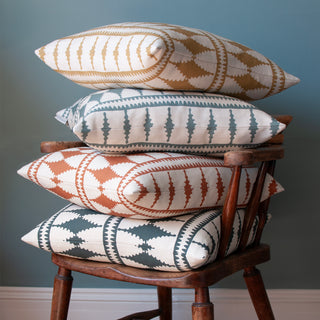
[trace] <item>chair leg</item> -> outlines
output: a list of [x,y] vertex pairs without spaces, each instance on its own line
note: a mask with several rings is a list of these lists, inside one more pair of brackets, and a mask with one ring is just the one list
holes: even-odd
[[172,289],[168,287],[164,287],[158,286],[157,288],[159,309],[161,310],[160,319],[161,320],[172,320]]
[[210,301],[210,299],[208,287],[203,287],[205,288],[195,288],[195,301],[192,305],[192,320],[213,320],[214,318],[213,305]]
[[274,316],[269,299],[267,295],[260,271],[254,267],[251,267],[244,269],[244,274],[243,274],[250,296],[257,314],[259,320],[275,320]]
[[71,271],[60,266],[57,275],[55,276],[52,300],[51,311],[51,320],[67,320],[68,311],[73,279],[71,275]]

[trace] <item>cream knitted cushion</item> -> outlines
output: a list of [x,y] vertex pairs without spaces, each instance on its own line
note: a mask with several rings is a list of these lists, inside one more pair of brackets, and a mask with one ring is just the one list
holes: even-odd
[[[104,213],[119,216],[141,219],[171,217],[210,208],[223,206],[228,187],[232,172],[231,168],[223,166],[223,161],[210,158],[174,153],[148,153],[121,155],[116,156],[104,154],[91,148],[72,148],[48,154],[20,169],[17,173],[50,191],[76,204]],[[248,202],[257,173],[257,168],[252,167],[243,169],[241,177],[238,203],[238,207],[244,207]],[[265,200],[274,194],[281,192],[283,188],[269,175],[267,175],[261,201]]]
[[73,81],[83,86],[96,89],[127,87],[168,90],[185,90],[215,92],[238,97],[245,100],[260,99],[278,93],[299,82],[299,79],[285,72],[276,64],[261,54],[240,44],[205,31],[174,25],[154,23],[121,23],[97,28],[56,40],[36,50],[36,54],[51,68]]
[[269,139],[284,129],[285,125],[279,122],[253,105],[235,98],[214,94],[206,93],[163,91],[132,89],[113,89],[95,92],[79,100],[72,106],[58,112],[56,118],[69,126],[78,137],[87,144],[99,150],[110,153],[122,153],[148,151],[167,151],[204,154],[221,153],[232,150],[255,147]]
[[[135,267],[166,271],[186,271],[200,267],[215,260],[219,247],[221,224],[221,210],[202,211],[195,214],[156,220],[140,220],[124,218],[101,214],[89,209],[85,209],[75,205],[69,205],[40,224],[21,239],[34,246],[47,251],[82,259],[121,264]],[[244,214],[244,209],[239,209],[236,213],[232,233],[227,252],[229,254],[237,248],[241,232]],[[256,229],[258,221],[256,217],[248,242],[252,242]]]

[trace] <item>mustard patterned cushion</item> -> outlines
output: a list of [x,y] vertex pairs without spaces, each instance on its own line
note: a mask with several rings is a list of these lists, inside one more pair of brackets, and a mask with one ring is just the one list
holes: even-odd
[[[231,168],[223,166],[223,161],[211,158],[173,153],[151,153],[131,154],[114,156],[105,154],[91,148],[72,148],[48,154],[20,169],[19,174],[46,189],[76,204],[104,213],[119,216],[141,219],[153,219],[176,216],[204,209],[223,206],[228,187],[232,172]],[[257,167],[244,168],[241,176],[238,200],[238,206],[243,207],[248,203],[257,173]],[[266,178],[261,201],[265,200],[274,194],[281,192],[283,189],[269,174]]]
[[[196,214],[179,216],[168,219],[146,220],[139,220],[100,214],[92,210],[82,208],[75,205],[69,205],[40,224],[21,239],[25,242],[41,249],[63,255],[89,260],[122,264],[135,267],[166,271],[186,271],[200,267],[215,260],[219,247],[221,223],[221,210],[202,211]],[[245,211],[241,209],[236,212],[232,233],[232,237],[227,250],[228,254],[234,251],[238,245]],[[258,220],[256,217],[248,242],[250,245],[255,234]]]
[[299,79],[287,73],[269,59],[257,52],[238,43],[201,30],[174,25],[155,23],[121,23],[97,28],[56,40],[36,50],[36,54],[51,68],[78,84],[93,89],[102,89],[122,87],[129,87],[168,90],[183,90],[215,92],[233,96],[246,100],[261,99],[278,93],[299,82]]
[[267,114],[248,103],[238,99],[221,95],[205,93],[128,89],[110,89],[93,93],[84,98],[79,100],[72,106],[58,112],[56,118],[69,126],[78,137],[87,144],[101,151],[112,153],[120,153],[150,151],[168,151],[203,154],[212,153],[217,154],[232,150],[255,147],[285,129],[285,125],[277,121]]

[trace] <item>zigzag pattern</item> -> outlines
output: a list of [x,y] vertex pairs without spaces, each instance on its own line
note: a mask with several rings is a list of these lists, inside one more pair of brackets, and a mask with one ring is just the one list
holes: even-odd
[[[187,253],[194,238],[196,234],[204,228],[209,224],[215,224],[214,222],[215,218],[219,215],[219,212],[212,212],[206,217],[201,219],[198,215],[194,215],[194,217],[189,219],[182,227],[178,235],[175,243],[174,252],[175,264],[180,271],[183,271],[188,269],[192,269],[187,258]],[[212,248],[212,251],[218,248],[213,248],[217,242],[213,242],[206,244],[205,248]],[[209,255],[210,251],[206,254]]]
[[118,227],[121,222],[122,218],[118,217],[110,216],[106,221],[103,228],[103,244],[105,249],[105,253],[107,257],[110,262],[115,263],[122,264],[123,262],[121,258],[117,249],[116,242],[117,244],[117,231]]
[[49,236],[51,227],[55,219],[58,215],[60,213],[57,213],[47,220],[46,223],[41,223],[38,227],[38,245],[40,249],[52,251],[52,248],[51,248]]

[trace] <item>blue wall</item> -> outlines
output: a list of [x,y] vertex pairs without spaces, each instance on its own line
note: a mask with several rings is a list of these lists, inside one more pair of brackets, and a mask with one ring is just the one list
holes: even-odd
[[[195,1],[169,0],[156,1],[148,0],[119,0],[115,1],[95,0],[27,0],[2,0],[0,6],[0,79],[1,133],[0,148],[1,152],[0,265],[0,285],[11,286],[51,286],[56,267],[51,264],[49,254],[20,242],[20,237],[30,230],[37,224],[64,206],[66,202],[18,176],[15,171],[26,163],[40,156],[39,145],[41,140],[75,139],[68,129],[53,119],[55,113],[91,91],[76,85],[46,67],[33,53],[35,49],[57,38],[98,26],[125,21],[146,21],[178,24],[206,30],[244,44],[264,54],[276,62],[287,71],[301,78],[300,84],[278,95],[256,102],[257,106],[269,113],[293,114],[295,120],[286,131],[286,159],[280,162],[277,169],[277,176],[287,191],[273,198],[271,209],[273,219],[264,236],[264,240],[272,245],[272,261],[262,267],[267,286],[273,288],[320,288],[320,283],[314,280],[318,276],[320,243],[317,229],[320,223],[320,216],[317,201],[319,197],[319,182],[320,109],[318,101],[320,64],[319,59],[320,2],[316,0],[199,0]],[[84,276],[76,276],[75,287],[101,287],[128,286],[110,281],[103,281]],[[222,287],[240,287],[243,283],[238,275],[221,283]]]

